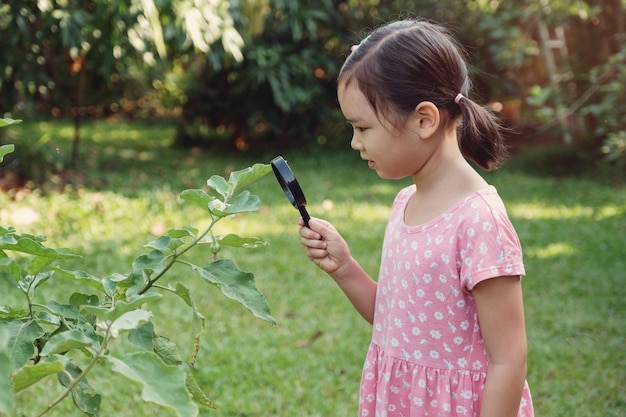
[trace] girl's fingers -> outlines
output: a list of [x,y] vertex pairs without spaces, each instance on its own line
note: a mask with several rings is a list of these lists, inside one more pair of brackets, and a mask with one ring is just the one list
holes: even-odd
[[317,219],[311,218],[309,221],[309,227],[305,227],[301,218],[299,222],[301,227],[299,232],[302,237],[306,239],[319,240],[323,239],[323,233],[325,229],[323,223]]
[[325,242],[321,240],[317,240],[301,239],[301,244],[308,250],[317,250],[324,251],[326,254],[326,250],[327,246]]
[[324,249],[307,248],[306,253],[308,258],[312,259],[320,259],[325,258],[328,256],[328,252]]

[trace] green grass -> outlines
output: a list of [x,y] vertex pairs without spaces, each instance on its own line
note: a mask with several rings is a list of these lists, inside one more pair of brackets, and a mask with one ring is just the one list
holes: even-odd
[[[626,301],[626,186],[621,182],[582,175],[543,176],[522,169],[528,165],[521,154],[500,170],[486,175],[489,181],[498,187],[524,247],[527,275],[523,281],[530,353],[528,377],[538,416],[613,417],[626,415]],[[225,298],[216,289],[188,277],[188,284],[208,322],[196,369],[198,379],[218,407],[214,410],[202,409],[201,416],[238,417],[311,416],[356,416],[360,371],[371,331],[331,280],[309,262],[299,244],[295,211],[270,175],[250,187],[263,200],[260,212],[242,216],[220,223],[220,232],[261,237],[270,242],[268,247],[246,250],[224,250],[220,256],[235,259],[241,268],[255,273],[257,284],[268,299],[278,326],[272,326],[251,316],[243,307]],[[193,224],[200,227],[208,222],[202,214],[176,200],[182,189],[202,187],[209,176],[243,168],[257,162],[269,162],[276,154],[255,155],[210,151],[188,151],[169,148],[174,131],[171,126],[100,122],[84,125],[83,162],[70,179],[73,185],[60,194],[52,184],[42,192],[0,194],[0,225],[48,236],[50,246],[69,246],[84,257],[69,267],[80,268],[99,275],[128,271],[128,265],[142,250],[142,245],[153,238],[151,230]],[[382,235],[392,198],[407,181],[391,182],[378,179],[353,152],[323,153],[318,149],[284,152],[308,198],[310,214],[331,220],[350,243],[353,254],[372,275],[376,275]],[[133,416],[169,416],[166,411],[141,402],[139,390],[102,366],[89,379],[104,395],[102,415],[126,415],[130,403]],[[191,335],[189,310],[176,299],[166,297],[156,306],[155,319],[157,330],[186,346]],[[60,155],[67,155],[72,133],[69,123],[24,124],[8,128],[16,138],[47,132]],[[21,392],[18,397],[18,416],[30,416],[50,401],[58,390],[54,381]],[[47,297],[64,301],[72,289],[66,280],[47,285]],[[0,275],[0,304],[20,302],[8,279]],[[68,401],[49,415],[79,416]],[[40,220],[30,224],[19,216],[29,210],[38,214]],[[197,259],[209,258],[209,254],[196,254]]]

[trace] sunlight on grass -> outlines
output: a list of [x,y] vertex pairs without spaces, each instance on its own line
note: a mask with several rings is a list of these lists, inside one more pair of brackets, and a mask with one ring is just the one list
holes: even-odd
[[532,247],[524,252],[530,257],[541,259],[553,258],[566,255],[568,256],[575,255],[577,251],[572,245],[564,242],[550,244],[544,247]]
[[510,206],[509,210],[512,215],[519,218],[536,220],[540,219],[544,220],[555,219],[571,219],[581,217],[590,217],[594,214],[594,210],[590,207],[580,206],[569,207],[565,206],[548,206],[541,204],[522,204],[518,203]]

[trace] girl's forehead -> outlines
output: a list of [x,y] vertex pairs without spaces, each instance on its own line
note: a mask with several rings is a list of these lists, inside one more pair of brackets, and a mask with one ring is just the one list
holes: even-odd
[[373,110],[366,97],[357,86],[355,82],[347,84],[341,82],[338,86],[338,97],[340,105],[343,111],[357,112],[362,115],[362,113],[373,113]]

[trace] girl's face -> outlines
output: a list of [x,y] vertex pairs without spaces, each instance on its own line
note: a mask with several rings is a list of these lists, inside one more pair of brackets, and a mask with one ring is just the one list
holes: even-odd
[[345,83],[340,81],[338,88],[338,98],[341,109],[346,119],[353,126],[353,136],[351,142],[351,147],[360,152],[361,158],[367,161],[370,168],[375,170],[381,178],[390,179],[398,179],[413,175],[419,171],[427,159],[420,139],[417,132],[412,127],[410,116],[402,129],[395,127],[383,118],[379,118],[363,94],[353,81],[347,87]]

